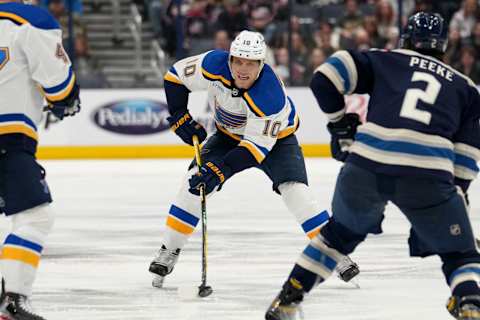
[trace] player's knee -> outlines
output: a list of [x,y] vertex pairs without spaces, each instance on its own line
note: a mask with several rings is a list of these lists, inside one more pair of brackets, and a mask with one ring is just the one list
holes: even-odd
[[21,232],[27,229],[32,230],[39,233],[43,235],[47,235],[51,230],[53,226],[55,218],[54,210],[50,204],[44,204],[39,206],[29,209],[14,215],[12,219],[12,224],[13,232]]
[[333,217],[321,230],[320,232],[323,237],[327,242],[330,247],[334,248],[342,254],[347,255],[353,252],[357,245],[364,241],[367,235],[356,234],[349,229],[338,222],[337,223]]

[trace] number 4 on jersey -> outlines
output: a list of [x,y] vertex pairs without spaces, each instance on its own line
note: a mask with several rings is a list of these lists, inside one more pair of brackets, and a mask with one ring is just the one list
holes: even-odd
[[9,60],[9,49],[5,47],[0,47],[0,70],[4,67]]

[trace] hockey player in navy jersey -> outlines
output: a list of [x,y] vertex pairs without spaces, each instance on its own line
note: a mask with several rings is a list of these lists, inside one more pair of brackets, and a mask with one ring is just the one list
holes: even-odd
[[36,161],[35,156],[38,140],[37,129],[42,116],[45,98],[51,112],[60,120],[67,116],[72,116],[80,110],[79,99],[79,89],[76,84],[70,61],[62,46],[61,29],[56,20],[45,10],[38,7],[10,1],[0,1],[0,211],[11,219],[12,227],[3,244],[0,259],[0,270],[3,278],[0,306],[0,320],[41,320],[45,318],[35,314],[30,305],[29,299],[47,236],[50,232],[54,221],[54,214],[50,205],[52,199],[45,178],[45,171]]
[[[458,320],[480,320],[480,256],[468,215],[466,196],[470,182],[475,178],[478,172],[477,162],[480,157],[480,98],[475,83],[440,60],[446,48],[448,26],[439,15],[420,12],[410,17],[400,42],[401,49],[391,51],[375,50],[365,52],[338,51],[316,70],[310,85],[320,107],[329,119],[328,129],[332,136],[332,152],[336,158],[346,162],[339,174],[332,203],[333,216],[301,254],[282,289],[267,311],[266,320],[283,320],[296,319],[303,296],[317,284],[326,280],[335,268],[340,255],[350,254],[370,234],[380,234],[386,203],[392,201],[405,215],[411,224],[409,243],[411,256],[438,255],[442,261],[442,270],[452,294],[446,308]],[[366,124],[360,125],[356,115],[345,113],[344,95],[353,93],[370,94]]]
[[[293,214],[305,233],[312,238],[327,221],[330,215],[319,206],[309,188],[303,155],[296,138],[295,133],[299,124],[299,119],[292,101],[287,95],[284,87],[269,65],[265,64],[266,45],[263,36],[258,32],[242,31],[232,43],[230,52],[215,50],[181,60],[174,64],[165,76],[165,88],[170,115],[168,119],[174,132],[186,143],[192,145],[192,138],[195,134],[201,141],[205,140],[207,134],[204,128],[192,118],[187,108],[189,92],[199,90],[207,90],[210,105],[214,107],[214,118],[217,130],[207,141],[202,149],[203,164],[200,175],[195,173],[199,170],[191,164],[179,193],[170,208],[161,249],[151,264],[149,270],[156,275],[153,285],[161,288],[165,276],[172,271],[181,250],[194,230],[201,215],[201,211],[198,186],[203,183],[209,196],[214,193],[232,176],[248,168],[257,167],[264,171],[273,183],[273,190],[281,195],[287,207]],[[358,267],[345,256],[344,261],[337,270],[342,278],[347,281],[358,273]]]

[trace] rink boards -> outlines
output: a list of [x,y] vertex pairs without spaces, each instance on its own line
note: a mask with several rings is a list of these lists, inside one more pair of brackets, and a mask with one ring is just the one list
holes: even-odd
[[[189,157],[193,155],[191,148],[183,144],[169,129],[167,120],[168,112],[164,89],[117,89],[115,90],[83,90],[81,94],[82,111],[73,118],[67,118],[61,122],[43,120],[39,126],[40,138],[39,158],[44,159],[158,158],[174,158]],[[301,120],[297,135],[306,156],[329,156],[329,137],[326,127],[327,120],[318,107],[313,95],[308,88],[291,88],[287,90],[294,103]],[[213,109],[208,105],[206,92],[195,92],[190,94],[189,109],[193,116],[211,132],[214,130]],[[356,111],[364,116],[368,97],[364,96],[353,96],[346,99],[349,110]]]

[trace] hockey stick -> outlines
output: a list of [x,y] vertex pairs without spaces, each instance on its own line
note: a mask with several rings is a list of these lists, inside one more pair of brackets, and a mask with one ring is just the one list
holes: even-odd
[[[207,223],[206,202],[205,185],[200,185],[201,212],[202,232],[202,271],[201,284],[199,287],[198,296],[202,297],[206,297],[210,295],[213,291],[212,287],[206,284],[207,278]],[[200,149],[199,141],[197,136],[193,136],[196,163],[199,170],[202,164],[201,154]]]

